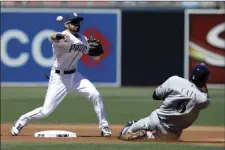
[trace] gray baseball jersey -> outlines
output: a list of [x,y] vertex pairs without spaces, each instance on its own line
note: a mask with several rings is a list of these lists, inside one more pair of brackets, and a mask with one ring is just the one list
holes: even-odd
[[182,130],[190,126],[197,118],[199,114],[200,110],[206,108],[209,104],[209,98],[207,94],[202,92],[192,83],[188,80],[181,78],[177,76],[172,76],[156,89],[156,93],[158,97],[160,97],[163,101],[160,107],[151,113],[148,117],[141,119],[127,128],[126,132],[136,132],[140,130],[144,130],[149,131],[146,138],[159,139],[178,139],[182,132]]
[[163,126],[167,127],[173,130],[181,130],[186,128],[190,126],[197,118],[199,114],[200,110],[206,108],[209,104],[209,98],[207,94],[200,91],[193,83],[186,79],[176,76],[172,76],[156,89],[156,95],[163,99],[162,105],[156,110],[156,111]]

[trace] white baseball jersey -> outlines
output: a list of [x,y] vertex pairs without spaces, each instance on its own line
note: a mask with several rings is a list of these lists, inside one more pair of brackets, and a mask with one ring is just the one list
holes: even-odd
[[67,33],[69,36],[69,38],[67,42],[64,41],[64,39],[61,40],[57,43],[51,40],[50,40],[52,43],[53,53],[54,57],[53,66],[55,69],[67,71],[65,70],[71,70],[77,68],[77,64],[78,60],[82,57],[83,53],[87,54],[89,49],[88,47],[87,38],[83,35],[81,33],[77,34],[79,35],[79,38],[76,37],[69,32],[69,31],[66,30],[61,33]]
[[171,77],[167,80],[160,86],[156,89],[156,94],[163,99],[164,99],[162,105],[157,109],[157,113],[162,123],[166,126],[172,129],[178,130],[180,129],[184,129],[190,126],[197,118],[199,114],[201,109],[203,109],[207,107],[209,103],[209,98],[207,94],[200,91],[193,83],[186,79],[178,77],[179,76],[174,76],[172,77]]

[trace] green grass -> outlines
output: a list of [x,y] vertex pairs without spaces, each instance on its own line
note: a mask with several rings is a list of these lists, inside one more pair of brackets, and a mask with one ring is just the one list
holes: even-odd
[[[147,116],[156,108],[160,105],[160,101],[154,101],[151,97],[154,89],[147,87],[143,88],[139,87],[127,87],[125,88],[99,88],[100,92],[103,96],[105,107],[108,118],[110,124],[124,124],[128,120],[135,119],[139,119]],[[35,108],[43,105],[45,95],[46,91],[46,88],[1,88],[1,122],[12,122],[18,118],[21,115]],[[92,103],[75,93],[71,93],[73,94],[69,94],[53,113],[47,118],[35,121],[32,123],[59,123],[98,123],[94,111]],[[208,108],[201,112],[200,116],[194,124],[197,125],[224,125],[224,117],[225,103],[224,90],[210,90],[211,104]]]
[[1,150],[77,150],[75,149],[84,150],[117,150],[115,149],[124,150],[139,150],[137,149],[144,150],[222,150],[225,148],[219,147],[198,146],[188,145],[174,144],[154,143],[138,143],[118,144],[95,144],[75,143],[12,143],[5,142],[1,143]]
[[[134,119],[139,119],[148,115],[156,108],[160,105],[160,101],[154,101],[151,97],[154,89],[149,87],[143,88],[138,87],[134,88],[128,87],[130,88],[98,88],[103,97],[108,119],[111,124],[124,124],[127,120]],[[202,146],[197,146],[181,144],[153,143],[155,142],[147,143],[131,143],[109,144],[64,143],[34,143],[2,142],[1,145],[1,150],[71,150],[77,149],[82,150],[113,150],[117,149],[124,150],[135,150],[139,149],[144,150],[207,150],[221,150],[225,148]],[[47,88],[1,88],[1,122],[12,122],[18,118],[21,115],[35,108],[43,105],[46,89]],[[35,121],[32,123],[98,123],[91,103],[75,93],[73,93],[68,95],[65,99],[51,115],[44,119]],[[201,112],[200,116],[194,124],[197,125],[224,125],[224,121],[225,99],[223,90],[210,90],[211,104],[208,108]]]

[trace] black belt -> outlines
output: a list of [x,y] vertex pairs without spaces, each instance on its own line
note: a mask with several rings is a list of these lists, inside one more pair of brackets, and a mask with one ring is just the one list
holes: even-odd
[[[71,74],[75,72],[76,70],[77,69],[72,69],[74,70],[63,71],[63,74]],[[60,74],[61,71],[59,70],[55,70],[55,73]]]

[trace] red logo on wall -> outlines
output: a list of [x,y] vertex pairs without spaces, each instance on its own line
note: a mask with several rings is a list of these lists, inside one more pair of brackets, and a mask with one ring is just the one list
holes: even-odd
[[88,28],[82,33],[87,37],[88,37],[92,36],[100,41],[102,45],[104,50],[104,54],[101,55],[99,60],[95,60],[89,56],[87,55],[83,55],[81,59],[81,60],[86,66],[90,68],[94,68],[98,66],[101,62],[102,61],[110,54],[111,48],[111,43],[103,36],[105,35],[102,35],[100,31],[99,31],[95,28]]
[[215,84],[224,84],[225,82],[225,25],[224,16],[225,14],[190,14],[189,21],[190,19],[189,34],[189,70],[191,70],[193,66],[202,62],[206,63],[211,71],[211,75],[210,82],[208,83]]

